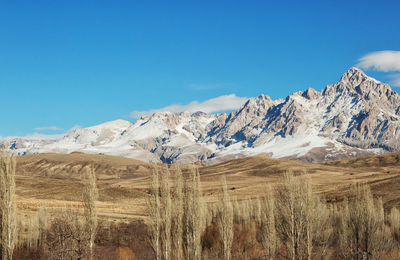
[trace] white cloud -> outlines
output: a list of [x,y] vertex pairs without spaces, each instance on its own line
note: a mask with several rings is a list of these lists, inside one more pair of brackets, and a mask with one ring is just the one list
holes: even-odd
[[34,128],[34,130],[39,131],[43,131],[48,130],[55,131],[64,130],[55,126],[46,126],[44,127],[40,127]]
[[207,113],[212,113],[224,111],[237,109],[249,99],[246,97],[239,97],[234,94],[225,95],[214,98],[201,102],[193,101],[186,105],[175,104],[163,108],[150,110],[146,111],[135,111],[131,112],[131,118],[139,118],[143,116],[151,115],[156,112],[168,111],[171,112],[181,112],[185,111],[194,112],[201,111]]
[[370,53],[362,57],[357,61],[359,62],[357,66],[364,69],[373,69],[379,71],[387,72],[392,71],[400,71],[400,51],[393,51],[387,50],[385,51],[379,51]]

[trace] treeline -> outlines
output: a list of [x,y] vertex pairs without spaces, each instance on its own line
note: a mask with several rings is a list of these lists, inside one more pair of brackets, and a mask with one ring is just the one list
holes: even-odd
[[97,190],[95,173],[93,169],[89,167],[85,168],[86,172],[85,187],[82,193],[83,215],[79,212],[71,207],[66,207],[53,213],[49,217],[46,208],[42,207],[33,215],[30,215],[26,218],[17,212],[15,194],[15,183],[16,161],[14,157],[11,157],[6,154],[0,154],[0,200],[1,206],[0,210],[1,246],[1,254],[3,260],[9,260],[13,259],[14,250],[24,251],[28,254],[22,259],[52,259],[56,260],[71,259],[93,259],[94,253],[94,242],[97,231],[97,210],[96,203],[98,195]]
[[[135,259],[135,254],[143,259],[171,260],[224,259],[357,259],[400,259],[400,212],[395,208],[385,212],[381,198],[373,198],[368,185],[352,185],[350,195],[340,203],[328,203],[313,191],[309,174],[284,173],[281,183],[272,186],[265,186],[264,193],[250,199],[231,197],[226,180],[222,176],[219,191],[212,200],[217,202],[206,201],[202,193],[199,170],[195,165],[183,170],[177,166],[165,167],[155,166],[147,198],[148,220],[145,225],[140,222],[108,225],[106,222],[99,226],[96,202],[98,198],[95,172],[91,167],[86,168],[82,200],[83,212],[71,207],[51,212],[42,207],[35,213],[27,218],[17,212],[15,197],[15,159],[8,156],[0,156],[1,250],[2,259],[12,260],[15,249],[19,252],[19,259],[117,259],[95,251],[101,246],[115,247],[127,257],[122,259]],[[133,248],[134,250],[118,248],[121,244]]]
[[373,198],[369,186],[357,184],[352,186],[349,197],[337,204],[328,204],[312,190],[310,175],[287,173],[283,175],[282,182],[273,186],[266,186],[264,194],[248,201],[229,196],[226,182],[223,177],[217,203],[205,203],[201,190],[200,177],[197,167],[193,167],[185,174],[177,167],[168,169],[160,167],[154,171],[148,203],[150,222],[149,221],[151,244],[157,259],[293,259],[400,259],[400,211],[394,207],[390,212],[385,212],[381,198]]

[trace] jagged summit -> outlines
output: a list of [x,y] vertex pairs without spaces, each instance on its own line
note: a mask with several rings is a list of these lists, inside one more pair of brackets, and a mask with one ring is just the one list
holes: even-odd
[[360,69],[356,67],[353,67],[351,68],[343,74],[340,80],[342,82],[346,82],[344,81],[351,82],[355,80],[359,80],[368,79],[368,76]]
[[321,93],[312,88],[308,88],[307,90],[302,92],[302,96],[310,100],[312,100],[319,97],[321,94]]
[[379,97],[383,94],[389,95],[394,93],[390,86],[379,81],[373,78],[366,75],[362,70],[355,67],[351,67],[347,72],[345,72],[342,76],[339,81],[333,84],[326,86],[322,93],[325,96],[331,96],[333,97],[339,95],[349,96],[356,95],[361,97],[364,96],[375,96]]
[[353,67],[343,74],[339,82],[338,83],[352,87],[356,87],[362,84],[371,83],[369,84],[376,85],[384,85],[389,86],[373,78],[366,75],[361,69],[354,67]]
[[74,129],[56,140],[30,140],[22,138],[7,139],[0,143],[20,155],[45,152],[68,153],[76,151],[88,153],[102,153],[130,157],[153,162],[182,163],[191,163],[199,160],[212,163],[244,156],[263,154],[277,158],[292,158],[313,161],[321,161],[400,150],[400,96],[387,85],[368,76],[360,69],[353,67],[343,74],[339,81],[326,87],[321,93],[311,88],[291,94],[285,99],[272,99],[266,95],[251,98],[236,111],[229,114],[208,114],[201,112],[159,112],[141,118],[133,123],[122,120],[113,121],[87,128]]

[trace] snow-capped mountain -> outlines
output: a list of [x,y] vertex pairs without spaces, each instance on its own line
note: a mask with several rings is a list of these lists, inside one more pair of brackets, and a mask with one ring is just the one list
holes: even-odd
[[263,95],[249,99],[237,112],[214,114],[181,112],[183,113],[159,112],[147,117],[143,117],[134,123],[122,120],[113,121],[91,127],[72,130],[63,136],[54,139],[38,140],[19,138],[7,138],[1,143],[19,155],[50,152],[61,153],[81,152],[90,153],[100,153],[130,157],[152,162],[187,163],[202,161],[213,163],[238,157],[262,154],[277,158],[286,158],[320,161],[400,150],[400,96],[387,85],[367,76],[364,72],[356,68],[350,68],[341,78],[339,82],[327,86],[321,92],[311,89],[294,93],[285,99],[272,100],[269,96]]

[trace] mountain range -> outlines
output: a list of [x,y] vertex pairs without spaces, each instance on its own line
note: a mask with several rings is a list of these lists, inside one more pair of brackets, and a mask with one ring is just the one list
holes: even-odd
[[117,120],[86,128],[73,129],[64,135],[51,139],[32,139],[21,137],[4,138],[0,144],[18,155],[42,153],[66,153],[79,152],[95,154],[99,153],[134,158],[150,162],[179,163],[190,163],[201,161],[208,164],[212,164],[236,158],[257,155],[264,155],[269,157],[295,159],[310,161],[326,161],[400,150],[400,96],[387,85],[368,76],[358,68],[352,68],[343,74],[339,81],[326,87],[320,92],[311,88],[291,94],[284,99],[272,99],[266,95],[251,98],[235,112],[214,114],[183,112],[179,113],[159,112],[141,118],[133,123],[123,120]]

